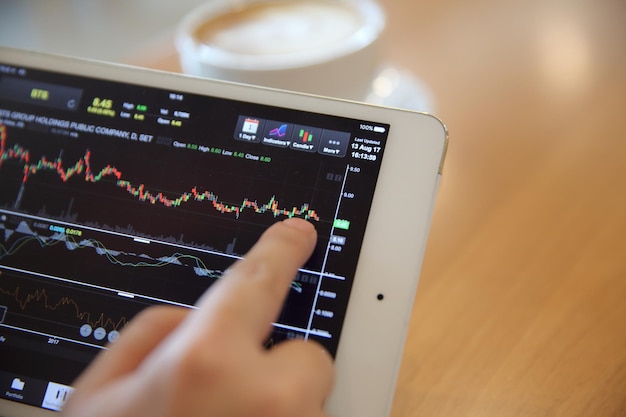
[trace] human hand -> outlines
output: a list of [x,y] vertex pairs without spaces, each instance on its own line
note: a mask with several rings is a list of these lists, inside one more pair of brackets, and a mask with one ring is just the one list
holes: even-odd
[[64,417],[197,417],[324,417],[323,404],[331,389],[333,380],[332,360],[319,344],[297,340],[286,341],[267,351],[263,345],[279,312],[297,270],[309,257],[316,243],[316,232],[310,223],[299,219],[288,219],[270,227],[242,261],[238,262],[198,300],[197,310],[168,307],[153,307],[141,313],[125,327],[116,343],[98,357],[74,385],[76,389],[62,412]]

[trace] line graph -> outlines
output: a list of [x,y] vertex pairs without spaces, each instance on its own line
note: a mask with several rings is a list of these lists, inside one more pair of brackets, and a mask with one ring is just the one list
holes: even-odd
[[157,192],[150,191],[144,183],[135,184],[124,178],[121,170],[111,164],[107,164],[99,170],[93,168],[91,163],[92,155],[90,150],[86,149],[83,155],[72,165],[65,167],[61,151],[57,158],[51,160],[44,156],[33,162],[31,156],[31,151],[17,144],[7,148],[8,136],[6,126],[0,124],[0,170],[6,161],[15,161],[23,165],[22,186],[26,185],[29,179],[40,172],[49,171],[55,172],[63,182],[67,182],[74,177],[81,177],[86,183],[98,183],[110,177],[115,180],[115,186],[124,190],[138,201],[175,208],[191,201],[208,202],[218,212],[224,214],[234,213],[237,220],[243,211],[250,210],[257,214],[269,213],[275,218],[282,217],[301,217],[307,220],[321,221],[318,213],[307,203],[290,207],[281,207],[275,194],[266,203],[261,203],[253,199],[243,198],[241,203],[232,203],[220,200],[219,196],[213,192],[206,190],[202,191],[196,186],[191,187],[188,191],[179,192],[177,197],[169,197],[161,191]]
[[[28,251],[27,246],[31,245],[43,249],[55,246],[60,246],[69,251],[91,250],[97,255],[106,259],[110,264],[122,267],[139,268],[162,268],[168,266],[190,267],[196,277],[217,280],[223,276],[225,269],[217,268],[209,268],[203,259],[194,254],[177,251],[161,256],[155,256],[142,252],[108,248],[103,242],[94,238],[78,238],[61,231],[54,231],[49,236],[45,236],[33,230],[26,220],[21,220],[15,229],[7,228],[4,224],[0,224],[0,229],[3,233],[5,243],[0,243],[0,262],[22,250]],[[303,289],[298,276],[291,284],[291,289],[297,293],[302,293]]]
[[[170,255],[154,258],[144,253],[140,254],[118,250],[109,249],[101,242],[95,239],[84,239],[78,240],[63,233],[55,233],[48,237],[41,236],[33,233],[33,234],[21,237],[17,239],[8,247],[0,244],[0,260],[15,254],[26,245],[30,243],[38,244],[42,248],[50,247],[55,245],[62,244],[69,251],[73,251],[83,249],[93,249],[96,254],[103,256],[112,264],[124,267],[132,267],[136,268],[145,267],[159,268],[170,264],[182,266],[182,260],[191,260],[193,265],[194,271],[198,276],[213,278],[218,279],[224,271],[213,270],[208,268],[201,259],[196,256],[179,252],[175,252]],[[128,262],[120,260],[122,256],[143,258],[144,259],[136,262]]]
[[110,328],[114,330],[119,330],[128,322],[127,318],[123,316],[118,319],[114,319],[105,315],[105,312],[93,314],[82,309],[76,301],[71,296],[63,296],[52,302],[47,290],[45,289],[38,289],[31,291],[24,291],[18,286],[13,289],[7,289],[0,286],[0,294],[7,297],[16,303],[19,308],[23,311],[27,310],[33,303],[44,309],[50,311],[57,311],[65,307],[69,309],[76,319],[88,324],[95,328],[99,327]]
[[119,294],[92,288],[81,287],[68,283],[43,279],[27,272],[3,268],[0,271],[0,304],[6,309],[6,316],[3,325],[28,331],[47,335],[52,338],[60,337],[65,340],[87,343],[96,346],[104,346],[108,341],[113,342],[123,328],[134,316],[147,307],[156,304],[150,300],[130,299]]

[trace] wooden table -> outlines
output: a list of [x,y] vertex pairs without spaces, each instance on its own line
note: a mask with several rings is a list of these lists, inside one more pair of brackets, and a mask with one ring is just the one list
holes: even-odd
[[[471,416],[626,416],[626,3],[622,0],[510,0],[444,1],[380,0],[388,12],[386,60],[417,74],[435,93],[437,112],[450,129],[450,145],[392,412],[392,417]],[[143,64],[166,69],[177,69],[171,56],[153,56]]]

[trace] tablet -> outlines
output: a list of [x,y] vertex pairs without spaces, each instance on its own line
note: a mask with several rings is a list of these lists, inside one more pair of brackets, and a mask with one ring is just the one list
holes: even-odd
[[161,304],[191,307],[231,263],[242,257],[270,224],[293,216],[313,222],[320,236],[314,254],[295,276],[282,311],[267,342],[268,347],[293,337],[314,340],[325,346],[335,358],[337,379],[327,406],[329,414],[344,417],[382,417],[389,413],[447,142],[446,129],[436,117],[425,114],[104,63],[7,49],[0,49],[0,414],[5,417],[55,415],[72,391],[72,382],[99,352],[115,341],[121,329],[143,308]]

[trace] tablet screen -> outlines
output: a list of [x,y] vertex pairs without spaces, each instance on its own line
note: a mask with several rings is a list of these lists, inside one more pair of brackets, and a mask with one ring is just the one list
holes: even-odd
[[71,388],[71,383],[106,344],[115,342],[120,330],[142,309],[157,304],[191,307],[206,289],[219,279],[226,268],[246,253],[269,224],[291,217],[302,217],[314,224],[320,237],[313,256],[294,278],[283,309],[267,342],[268,347],[290,338],[315,339],[332,353],[336,352],[383,153],[389,125],[220,98],[4,65],[0,70],[0,374],[2,397],[58,411]]

